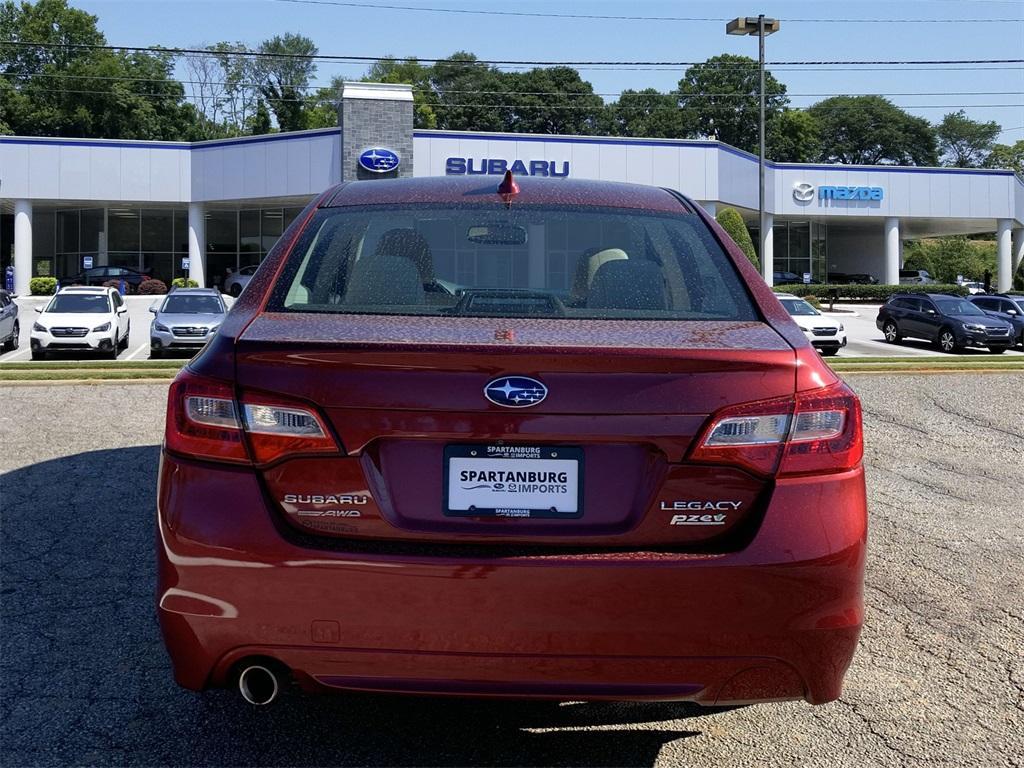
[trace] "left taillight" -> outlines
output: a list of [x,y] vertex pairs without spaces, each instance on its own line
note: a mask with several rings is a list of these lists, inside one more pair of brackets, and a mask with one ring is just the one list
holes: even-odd
[[816,390],[798,393],[795,397],[753,402],[729,407],[715,414],[701,435],[690,457],[691,461],[737,465],[762,475],[791,476],[845,471],[856,467],[862,459],[863,445],[860,403],[855,394],[842,382]]
[[236,463],[249,463],[250,459],[245,443],[233,390],[229,383],[196,375],[184,369],[176,378],[170,388],[166,420],[165,445],[172,452],[191,457]]
[[248,464],[265,464],[293,454],[324,453],[338,453],[338,445],[317,412],[308,405],[283,398],[255,393],[245,393],[241,400],[236,399],[232,384],[199,376],[186,370],[179,375],[171,386],[167,413],[166,448],[176,453],[201,459]]

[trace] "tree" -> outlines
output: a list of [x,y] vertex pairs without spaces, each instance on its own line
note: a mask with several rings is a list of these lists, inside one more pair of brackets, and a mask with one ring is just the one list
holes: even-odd
[[820,159],[825,162],[835,162],[847,164],[887,164],[936,165],[938,161],[935,134],[927,120],[911,115],[880,96],[835,96],[815,104],[807,110],[819,124],[822,143]]
[[0,114],[9,131],[22,135],[183,140],[202,138],[199,115],[191,104],[186,104],[183,86],[172,77],[174,60],[170,54],[114,51],[93,47],[107,44],[96,28],[96,17],[68,6],[66,0],[42,0],[35,4],[8,1],[0,5],[0,40],[52,43],[56,46],[0,46],[0,63],[7,86],[0,88]]
[[986,159],[984,165],[988,168],[1001,168],[1013,170],[1024,179],[1024,138],[1011,145],[996,144]]
[[946,237],[912,242],[905,247],[905,266],[909,269],[927,269],[940,283],[955,283],[958,275],[970,280],[981,280],[986,271],[996,274],[996,247],[993,241],[974,241],[964,237]]
[[490,66],[479,63],[475,55],[460,50],[446,59],[436,62],[432,68],[430,83],[436,96],[437,128],[452,130],[501,131],[507,130],[510,121],[505,105],[509,103],[509,83],[500,71]]
[[558,66],[546,68],[536,68],[520,73],[502,73],[499,77],[506,82],[508,94],[503,111],[506,122],[505,130],[527,133],[573,135],[592,135],[599,132],[605,107],[602,99],[594,93],[592,85],[581,78],[578,71],[570,67]]
[[292,131],[306,128],[306,103],[305,92],[317,68],[313,58],[319,50],[310,38],[295,33],[287,33],[282,36],[276,36],[261,43],[257,51],[262,55],[256,58],[255,66],[260,92],[275,114],[279,128],[283,131]]
[[816,118],[806,111],[786,109],[779,113],[767,126],[766,151],[767,156],[777,162],[807,163],[815,161],[821,153],[821,130]]
[[734,208],[725,207],[718,210],[716,220],[744,253],[756,269],[760,270],[760,265],[751,236],[740,214]]
[[613,131],[616,135],[633,137],[676,138],[684,137],[687,133],[676,95],[662,93],[652,87],[640,91],[626,90],[620,94],[618,101],[608,106]]
[[245,54],[246,46],[240,42],[230,43],[223,40],[210,47],[221,70],[224,85],[222,109],[223,119],[229,133],[240,134],[248,129],[260,102],[259,96],[261,71],[256,58]]
[[975,121],[968,118],[964,110],[946,114],[935,130],[942,159],[945,165],[968,168],[980,167],[989,155],[1000,132],[1000,125],[993,121],[985,122]]
[[253,114],[249,119],[248,132],[252,135],[260,135],[267,134],[272,132],[272,127],[270,114],[265,101],[259,100]]
[[[750,152],[757,152],[759,141],[759,74],[757,61],[744,56],[722,54],[688,69],[678,84],[678,102],[685,112],[684,117],[697,135],[710,137]],[[770,123],[788,103],[785,86],[766,70],[765,77],[765,91],[766,123]]]
[[438,102],[431,83],[432,67],[422,65],[414,58],[400,60],[393,58],[385,58],[371,65],[362,79],[364,82],[401,83],[412,85],[414,102],[414,128],[437,128],[438,120],[436,106]]

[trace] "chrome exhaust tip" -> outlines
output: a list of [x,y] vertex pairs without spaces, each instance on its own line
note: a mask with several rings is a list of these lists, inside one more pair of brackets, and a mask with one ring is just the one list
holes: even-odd
[[241,695],[246,702],[255,706],[262,706],[271,704],[277,697],[280,691],[280,686],[277,674],[266,666],[256,665],[249,665],[242,669],[238,679],[238,685]]

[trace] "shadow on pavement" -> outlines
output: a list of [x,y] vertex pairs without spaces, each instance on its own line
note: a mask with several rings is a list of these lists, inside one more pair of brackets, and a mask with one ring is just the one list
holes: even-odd
[[506,702],[365,695],[309,696],[293,691],[278,704],[261,710],[247,706],[234,692],[190,693],[175,686],[154,618],[154,520],[158,445],[81,453],[0,474],[0,617],[4,631],[0,659],[0,740],[6,765],[128,764],[163,765],[652,765],[665,743],[699,734],[679,727],[679,719],[712,713],[691,704],[658,704]]

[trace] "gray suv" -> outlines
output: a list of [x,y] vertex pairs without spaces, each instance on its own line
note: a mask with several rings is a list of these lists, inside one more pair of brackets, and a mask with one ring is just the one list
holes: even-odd
[[202,347],[216,332],[224,318],[227,310],[219,292],[213,289],[184,288],[173,290],[159,303],[149,308],[154,315],[151,325],[151,358],[160,358],[165,352],[178,350],[195,351]]

